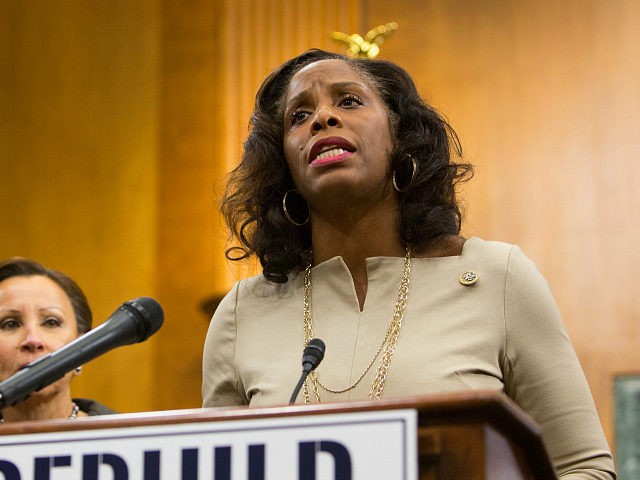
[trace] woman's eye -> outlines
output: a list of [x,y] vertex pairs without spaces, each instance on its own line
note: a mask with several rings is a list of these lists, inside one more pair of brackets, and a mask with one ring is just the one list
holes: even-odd
[[12,330],[18,328],[20,324],[19,324],[18,320],[17,320],[13,318],[7,318],[0,321],[0,330]]
[[301,111],[295,111],[291,114],[290,119],[291,125],[295,125],[305,120],[309,114],[307,113],[309,112]]
[[358,106],[363,104],[362,100],[357,96],[352,94],[348,94],[350,95],[347,95],[341,100],[340,105],[346,107],[351,107]]
[[61,322],[60,320],[54,317],[47,317],[42,324],[48,327],[56,327],[60,326]]

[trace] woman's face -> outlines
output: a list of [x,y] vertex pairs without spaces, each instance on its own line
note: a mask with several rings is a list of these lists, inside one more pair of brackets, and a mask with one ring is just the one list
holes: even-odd
[[293,76],[286,93],[284,115],[284,149],[286,158],[296,186],[312,207],[330,196],[347,194],[365,199],[378,198],[389,188],[389,157],[393,144],[387,111],[384,103],[377,92],[363,76],[342,60],[330,59],[316,62],[305,67]]
[[[25,365],[60,348],[78,337],[77,321],[70,301],[66,294],[55,282],[44,276],[35,275],[11,277],[0,282],[0,381],[8,378]],[[70,382],[70,374],[34,395],[45,395]]]

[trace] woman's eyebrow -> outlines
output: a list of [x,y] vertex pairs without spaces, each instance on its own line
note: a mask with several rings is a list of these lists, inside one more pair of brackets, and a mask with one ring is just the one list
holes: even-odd
[[334,83],[331,85],[332,89],[337,90],[343,90],[351,88],[356,88],[361,90],[365,88],[365,84],[360,82],[346,81],[344,82],[338,82]]
[[48,306],[39,308],[38,310],[41,312],[56,312],[63,313],[62,309],[60,307],[53,305],[52,306]]
[[[342,91],[350,89],[357,89],[361,91],[365,90],[366,86],[363,82],[346,81],[338,82],[330,84],[330,89],[333,91]],[[311,89],[307,89],[303,91],[298,93],[289,99],[285,104],[285,110],[289,109],[302,103],[308,99],[311,95]]]
[[305,100],[310,97],[310,92],[309,90],[305,90],[295,95],[285,102],[285,110],[287,110],[298,105],[302,103],[304,103]]

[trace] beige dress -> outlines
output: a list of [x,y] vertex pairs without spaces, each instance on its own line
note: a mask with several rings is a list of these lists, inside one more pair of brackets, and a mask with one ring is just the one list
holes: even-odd
[[[587,384],[545,279],[517,246],[470,237],[465,244],[461,256],[413,259],[408,299],[403,325],[387,377],[383,398],[478,389],[504,392],[540,424],[544,441],[559,475],[564,479],[613,478],[613,462]],[[213,317],[204,347],[203,372],[203,403],[205,407],[237,405],[286,405],[300,375],[303,344],[303,273],[282,285],[271,284],[260,275],[238,282],[222,301]],[[338,256],[312,268],[313,295],[312,306],[314,336],[325,340],[326,355],[317,372],[322,383],[335,389],[349,385],[359,377],[379,347],[392,316],[403,271],[403,258],[379,257],[367,259],[368,293],[361,312],[352,279],[342,259]],[[321,390],[322,402],[366,399],[377,364],[354,390],[336,395]],[[459,282],[460,275],[470,270],[478,275],[477,283],[467,287]]]

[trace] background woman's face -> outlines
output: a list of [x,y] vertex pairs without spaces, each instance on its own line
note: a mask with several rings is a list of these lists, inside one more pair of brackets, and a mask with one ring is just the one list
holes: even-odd
[[[65,292],[52,280],[42,275],[12,277],[0,282],[0,381],[8,378],[28,363],[58,349],[78,337],[77,321],[70,301]],[[70,376],[68,376],[55,383],[68,383]]]
[[334,195],[346,192],[366,198],[380,195],[389,184],[389,157],[393,144],[387,112],[384,103],[375,89],[361,74],[343,60],[331,59],[318,61],[303,68],[292,77],[285,99],[284,128],[284,145],[285,155],[294,180],[299,190],[311,205],[326,194]]

